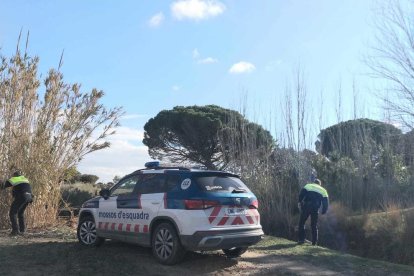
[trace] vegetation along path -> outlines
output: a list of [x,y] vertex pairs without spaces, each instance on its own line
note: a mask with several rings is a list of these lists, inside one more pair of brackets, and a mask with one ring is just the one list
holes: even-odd
[[113,241],[109,241],[99,248],[86,248],[78,244],[75,235],[74,230],[60,227],[47,231],[30,233],[25,237],[9,237],[6,232],[0,232],[0,265],[3,275],[128,275],[261,275],[383,275],[414,275],[414,268],[412,267],[371,260],[340,253],[320,247],[314,247],[309,245],[297,246],[293,241],[271,237],[267,237],[240,258],[236,259],[227,259],[220,251],[200,253],[189,253],[182,263],[171,267],[158,264],[152,256],[150,249]]

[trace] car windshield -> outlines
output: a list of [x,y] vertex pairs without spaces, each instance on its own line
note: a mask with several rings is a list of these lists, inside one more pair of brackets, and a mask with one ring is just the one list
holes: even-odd
[[207,192],[227,192],[238,193],[251,192],[247,187],[240,179],[236,177],[226,176],[215,175],[213,176],[199,176],[194,179],[200,189]]

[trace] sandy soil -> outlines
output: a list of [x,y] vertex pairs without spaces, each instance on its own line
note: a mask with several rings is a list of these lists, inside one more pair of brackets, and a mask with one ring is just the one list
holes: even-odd
[[134,245],[112,241],[108,241],[102,246],[98,248],[88,248],[80,245],[77,241],[73,231],[61,232],[57,227],[54,231],[36,231],[24,237],[9,237],[5,231],[0,232],[0,275],[7,275],[136,275],[271,275],[362,275],[349,271],[345,273],[331,270],[299,260],[293,256],[280,256],[268,253],[264,250],[250,250],[241,257],[236,259],[229,259],[221,251],[207,252],[189,252],[182,263],[174,266],[162,266],[153,259],[150,248],[144,248]]

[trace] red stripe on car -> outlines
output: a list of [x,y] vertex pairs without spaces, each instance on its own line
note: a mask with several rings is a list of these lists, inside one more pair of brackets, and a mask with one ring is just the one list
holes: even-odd
[[144,225],[143,230],[144,233],[148,233],[148,225]]
[[106,222],[105,225],[105,230],[108,230],[109,226],[109,222]]
[[111,228],[112,231],[116,231],[115,230],[116,223],[112,223]]
[[240,219],[242,218],[238,216],[237,218],[236,216],[232,223],[232,225],[244,225],[244,223],[242,219]]
[[249,224],[254,224],[254,220],[253,220],[252,216],[246,216],[247,220],[248,220]]
[[121,222],[118,226],[118,231],[122,231],[123,225]]
[[229,218],[230,217],[223,217],[218,224],[220,226],[224,225],[227,221]]
[[127,224],[126,229],[127,233],[128,232],[132,231],[130,230],[131,228],[131,224]]
[[219,206],[215,207],[214,207],[209,217],[209,219],[210,225],[212,223],[217,216],[221,209],[221,207]]
[[134,230],[134,232],[138,233],[139,231],[139,225],[135,225]]

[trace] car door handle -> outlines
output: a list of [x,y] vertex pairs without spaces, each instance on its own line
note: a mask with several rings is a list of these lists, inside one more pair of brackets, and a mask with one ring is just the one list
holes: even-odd
[[119,204],[120,206],[124,206],[127,205],[127,202],[120,202]]
[[152,202],[153,205],[157,205],[161,203],[158,202]]

